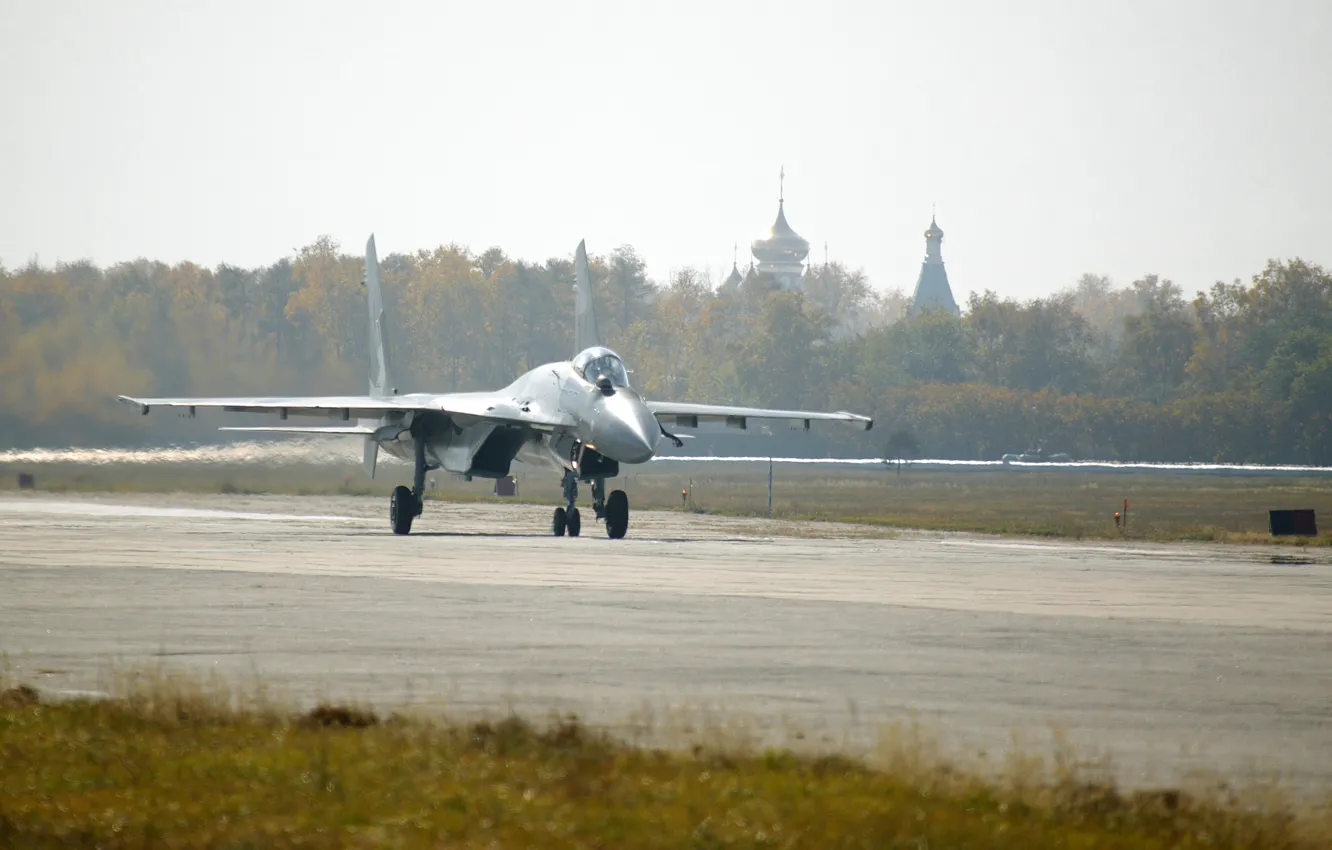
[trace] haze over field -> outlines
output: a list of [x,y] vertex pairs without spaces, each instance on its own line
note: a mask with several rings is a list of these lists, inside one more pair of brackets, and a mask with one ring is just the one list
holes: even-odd
[[[601,339],[626,358],[636,387],[652,399],[859,412],[880,423],[869,435],[842,431],[783,453],[871,455],[879,451],[984,461],[1039,445],[1080,459],[1332,465],[1332,277],[1323,266],[1332,255],[1332,120],[1321,106],[1332,76],[1325,50],[1332,8],[1320,3],[1110,3],[922,6],[670,5],[669,12],[601,5],[487,8],[426,5],[123,3],[53,3],[13,10],[0,37],[0,103],[10,124],[0,143],[0,440],[17,447],[137,445],[218,437],[211,424],[140,418],[113,397],[364,392],[367,350],[362,248],[376,232],[399,384],[435,392],[501,388],[523,371],[572,355],[572,248],[586,236]],[[810,262],[772,275],[730,273],[731,249],[771,223],[783,165],[789,222],[811,243]],[[908,313],[931,202],[938,200],[949,279],[964,313]]]
[[773,220],[779,166],[786,165],[789,218],[798,232],[882,289],[912,289],[932,202],[949,237],[943,249],[958,300],[989,288],[1017,299],[1044,295],[1094,271],[1124,284],[1149,272],[1169,276],[1189,292],[1256,272],[1271,258],[1332,256],[1332,116],[1323,108],[1332,78],[1332,6],[1318,0],[1145,2],[889,3],[577,3],[180,3],[126,1],[7,4],[0,36],[0,187],[0,258],[7,266],[87,259],[104,266],[142,256],[170,263],[265,265],[324,234],[354,246],[375,230],[386,253],[453,242],[535,261],[568,253],[582,236],[594,247],[633,244],[659,281],[686,264],[724,273],[735,241],[743,246]]

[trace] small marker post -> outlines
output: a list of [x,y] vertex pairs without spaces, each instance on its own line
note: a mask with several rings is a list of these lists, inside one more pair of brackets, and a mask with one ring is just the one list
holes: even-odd
[[773,462],[770,456],[769,461],[767,491],[767,517],[772,518],[773,486]]

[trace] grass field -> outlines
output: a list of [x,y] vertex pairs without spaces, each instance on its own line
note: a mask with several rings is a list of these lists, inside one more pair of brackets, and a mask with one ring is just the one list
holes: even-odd
[[1332,823],[1317,802],[1292,803],[1272,789],[1120,792],[1056,750],[1049,758],[1014,757],[1001,777],[984,779],[945,763],[910,735],[889,736],[872,762],[713,745],[666,751],[630,747],[565,716],[540,725],[515,717],[468,723],[372,714],[354,707],[323,705],[304,713],[281,709],[259,691],[241,695],[217,682],[174,678],[161,674],[127,678],[110,700],[44,703],[30,687],[0,686],[0,847],[621,847],[1238,848],[1324,848],[1332,845]]
[[[1064,471],[1031,469],[965,470],[906,469],[900,473],[881,467],[821,467],[777,464],[774,469],[773,515],[780,518],[843,521],[903,528],[1083,538],[1208,541],[1247,543],[1272,542],[1266,524],[1269,509],[1314,508],[1322,518],[1332,517],[1332,476]],[[0,489],[14,489],[18,471],[34,472],[39,489],[47,491],[173,491],[308,494],[345,493],[387,496],[393,485],[410,479],[407,466],[381,465],[379,477],[369,480],[358,467],[336,465],[174,464],[85,466],[63,462],[32,466],[0,465]],[[628,490],[633,506],[763,517],[767,511],[767,464],[670,462],[652,464],[615,481],[614,486]],[[450,500],[492,500],[493,481],[464,482],[447,474],[431,473],[431,497]],[[546,471],[518,470],[520,499],[555,505],[561,501],[557,477]],[[1318,538],[1283,538],[1278,541],[1298,545],[1332,545],[1332,533],[1324,529]],[[1117,530],[1112,516],[1129,500],[1128,526]],[[590,499],[590,488],[582,487],[582,499]]]

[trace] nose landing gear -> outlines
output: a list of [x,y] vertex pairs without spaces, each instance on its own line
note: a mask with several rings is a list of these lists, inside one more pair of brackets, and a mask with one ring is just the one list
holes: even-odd
[[[592,481],[594,514],[596,519],[605,521],[607,534],[611,539],[619,539],[624,537],[628,529],[629,511],[627,494],[622,489],[611,492],[608,500],[605,495],[605,479],[597,478]],[[552,531],[555,536],[579,537],[581,529],[581,515],[575,504],[578,493],[578,478],[571,470],[565,470],[563,482],[563,493],[568,506],[556,508],[552,518]]]
[[616,490],[611,492],[607,501],[605,511],[605,526],[608,537],[612,539],[622,539],[626,534],[629,522],[629,505],[627,495],[623,490]]

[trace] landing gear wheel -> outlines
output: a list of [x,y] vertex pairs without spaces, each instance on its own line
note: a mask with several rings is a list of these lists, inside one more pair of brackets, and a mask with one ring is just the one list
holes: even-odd
[[420,508],[410,489],[405,486],[398,486],[392,491],[390,505],[390,523],[394,533],[404,535],[409,533],[414,519],[420,512]]
[[567,533],[569,537],[578,537],[580,533],[581,523],[580,511],[576,507],[567,511],[566,523]]
[[627,495],[623,490],[615,490],[610,493],[605,509],[605,524],[608,537],[612,539],[622,539],[626,534],[629,522],[629,505]]
[[565,508],[560,507],[555,509],[552,521],[552,529],[554,536],[560,537],[565,535],[568,522],[567,513]]

